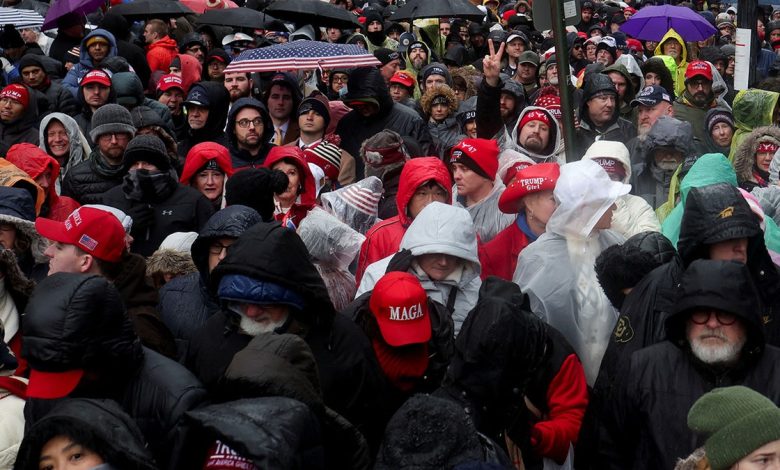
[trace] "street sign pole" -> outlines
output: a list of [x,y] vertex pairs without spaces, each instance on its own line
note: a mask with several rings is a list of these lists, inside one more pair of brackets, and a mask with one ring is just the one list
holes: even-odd
[[563,130],[565,144],[566,162],[572,162],[577,160],[574,146],[575,142],[574,111],[572,105],[572,95],[570,89],[571,83],[569,69],[569,54],[564,23],[564,18],[572,17],[572,10],[576,15],[576,0],[550,0],[552,27],[554,38],[558,75],[558,85],[561,103]]

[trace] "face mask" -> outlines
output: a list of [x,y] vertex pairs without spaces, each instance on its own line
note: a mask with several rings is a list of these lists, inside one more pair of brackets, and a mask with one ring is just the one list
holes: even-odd
[[168,173],[158,172],[151,172],[147,170],[138,169],[129,171],[124,178],[122,187],[124,193],[128,199],[135,201],[150,203],[158,203],[168,198],[173,192],[178,184],[174,178]]

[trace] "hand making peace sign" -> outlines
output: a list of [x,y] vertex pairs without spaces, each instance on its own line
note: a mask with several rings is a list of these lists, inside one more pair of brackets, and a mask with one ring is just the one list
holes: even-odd
[[500,79],[499,76],[501,67],[501,63],[506,43],[502,42],[501,43],[497,53],[495,50],[494,44],[492,39],[488,39],[489,55],[486,55],[483,60],[483,72],[487,84],[493,87],[498,87],[500,83]]

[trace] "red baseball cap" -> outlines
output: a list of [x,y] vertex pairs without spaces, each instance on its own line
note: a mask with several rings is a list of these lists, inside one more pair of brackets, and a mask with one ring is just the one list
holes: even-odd
[[425,343],[431,339],[431,323],[428,310],[427,294],[416,277],[406,272],[391,272],[382,277],[376,284],[369,302],[370,309],[376,320],[383,339],[391,346],[403,346],[413,344]]
[[520,212],[519,207],[520,200],[527,195],[547,190],[553,190],[560,175],[560,166],[556,163],[541,163],[529,166],[517,172],[514,178],[507,187],[500,197],[498,205],[501,212],[511,214]]
[[178,76],[173,74],[168,74],[162,76],[159,80],[157,86],[157,91],[164,92],[173,88],[178,88],[184,92],[184,88],[182,79]]
[[100,69],[93,69],[86,74],[80,81],[79,86],[84,86],[90,83],[97,83],[109,87],[111,86],[111,76],[106,72]]
[[125,230],[114,214],[98,209],[86,207],[80,207],[72,212],[63,222],[38,217],[35,222],[35,227],[39,234],[45,238],[58,242],[76,246],[98,259],[109,262],[116,262],[120,260],[125,248]]
[[31,369],[26,392],[28,398],[53,399],[62,398],[68,396],[78,385],[84,374],[84,370],[80,369],[75,369],[58,372],[47,372]]
[[699,61],[694,61],[688,64],[685,74],[686,81],[691,79],[696,76],[702,76],[711,81],[713,80],[713,76],[711,67],[708,62],[697,60]]
[[389,83],[397,83],[409,88],[414,87],[415,82],[413,77],[406,72],[400,71],[394,74],[389,81]]

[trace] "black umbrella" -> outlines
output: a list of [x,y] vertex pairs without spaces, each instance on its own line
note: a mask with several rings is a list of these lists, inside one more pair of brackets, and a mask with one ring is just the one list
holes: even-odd
[[411,21],[415,19],[428,18],[461,18],[479,22],[483,21],[485,14],[479,9],[467,0],[409,0],[405,5],[397,10],[388,20],[395,22],[400,21]]
[[203,24],[223,26],[228,26],[236,28],[261,29],[266,29],[268,22],[277,21],[276,18],[261,12],[243,7],[238,8],[206,10],[197,20],[197,24]]
[[344,9],[320,0],[276,0],[263,11],[283,20],[290,21],[299,24],[310,24],[314,26],[319,26],[345,28],[354,28],[360,26],[355,16]]
[[132,20],[152,18],[161,18],[176,17],[195,13],[192,10],[178,1],[174,0],[137,0],[130,3],[123,3],[113,7],[109,10]]

